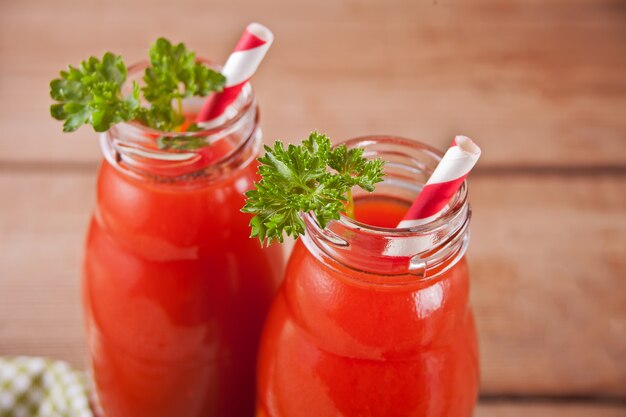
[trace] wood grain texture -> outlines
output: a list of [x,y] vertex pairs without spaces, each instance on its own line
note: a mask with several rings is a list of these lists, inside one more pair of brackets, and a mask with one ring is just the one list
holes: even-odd
[[481,341],[482,393],[571,394],[626,395],[626,256],[626,182],[624,176],[572,177],[549,176],[529,178],[501,175],[475,178],[470,181],[470,198],[473,208],[472,240],[469,251],[473,288],[472,295]]
[[59,174],[51,178],[46,174],[22,174],[14,175],[1,172],[0,177],[0,270],[0,355],[42,355],[66,360],[77,366],[83,366],[83,342],[79,282],[83,241],[92,202],[93,176]]
[[519,404],[515,403],[509,403],[489,404],[479,404],[475,413],[475,417],[626,417],[626,407],[615,405],[604,405],[582,404],[556,404],[542,403],[538,404],[528,403]]
[[[472,245],[469,252],[473,282],[472,297],[480,338],[482,370],[482,393],[492,395],[575,395],[626,396],[626,282],[623,277],[626,267],[626,188],[622,177],[573,178],[549,177],[539,181],[534,178],[496,178],[479,176],[471,181],[471,199],[474,209]],[[0,171],[0,196],[8,201],[0,206],[0,355],[15,354],[45,355],[67,360],[80,367],[83,363],[81,315],[79,297],[79,278],[83,236],[93,198],[93,176],[80,173],[33,173]],[[597,197],[588,199],[593,191]]]
[[457,132],[474,136],[485,148],[482,164],[571,165],[626,165],[626,5],[619,0],[481,1],[447,0],[346,0],[266,1],[140,0],[131,2],[120,0],[5,0],[0,3],[0,161],[96,161],[99,153],[94,134],[88,127],[73,135],[62,135],[59,124],[48,117],[48,82],[66,65],[110,49],[122,54],[131,62],[146,56],[148,46],[159,34],[186,42],[203,55],[223,62],[245,24],[257,19],[275,30],[276,41],[254,82],[262,108],[262,123],[268,140],[281,138],[291,141],[317,128],[338,140],[366,134],[387,133],[422,139],[443,148]]

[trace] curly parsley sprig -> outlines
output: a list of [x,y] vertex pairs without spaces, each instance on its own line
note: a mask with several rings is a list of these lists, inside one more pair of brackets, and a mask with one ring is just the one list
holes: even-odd
[[[122,87],[127,77],[127,68],[122,58],[109,52],[105,53],[102,59],[91,57],[76,67],[70,66],[68,71],[60,71],[60,78],[53,80],[50,84],[50,95],[57,103],[51,105],[51,114],[55,119],[64,121],[63,130],[67,132],[74,131],[84,124],[91,124],[96,131],[101,132],[108,130],[110,126],[123,121],[137,120],[150,127],[164,131],[173,131],[186,121],[182,112],[182,98],[194,96],[206,96],[210,93],[222,91],[226,77],[196,61],[195,53],[187,50],[183,43],[174,45],[164,38],[159,38],[150,48],[150,66],[147,67],[143,78],[144,86],[140,88],[137,82],[133,82],[132,92],[125,97],[122,93]],[[147,107],[141,106],[141,95],[151,105]]]
[[375,184],[382,181],[384,160],[369,160],[363,157],[363,149],[359,148],[348,149],[344,144],[331,149],[330,139],[324,134],[314,132],[299,145],[289,145],[286,149],[281,141],[276,141],[273,148],[265,146],[265,155],[258,159],[260,163],[259,170],[262,179],[256,183],[254,189],[246,193],[247,199],[242,211],[254,215],[250,222],[252,237],[256,237],[263,243],[282,242],[284,235],[296,238],[305,232],[305,225],[300,213],[313,212],[320,226],[324,227],[332,220],[339,219],[341,212],[351,213],[353,204],[349,195],[351,188],[357,186],[371,192]]
[[134,119],[140,110],[138,85],[134,82],[132,95],[122,98],[121,87],[127,77],[127,69],[121,57],[106,52],[101,61],[94,57],[82,62],[78,68],[70,66],[68,71],[60,71],[61,78],[53,80],[50,84],[50,96],[58,102],[50,106],[51,115],[58,120],[64,120],[63,131],[68,132],[74,131],[84,124],[90,123],[98,133],[107,130],[111,124]]
[[[193,96],[205,97],[212,92],[222,91],[226,78],[221,74],[196,61],[195,52],[187,51],[183,42],[173,46],[166,38],[159,38],[150,49],[150,65],[146,70],[143,78],[145,85],[142,90],[144,98],[151,103],[150,109],[144,109],[139,118],[147,125],[163,131],[170,131],[184,123],[185,119],[182,110],[182,99]],[[173,107],[174,101],[178,107]]]

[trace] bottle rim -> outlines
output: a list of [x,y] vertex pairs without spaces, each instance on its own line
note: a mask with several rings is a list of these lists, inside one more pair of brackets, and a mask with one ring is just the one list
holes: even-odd
[[[247,166],[257,155],[260,145],[259,113],[254,92],[250,83],[246,83],[236,101],[228,107],[224,116],[199,130],[190,132],[163,131],[146,126],[136,121],[118,123],[100,135],[101,149],[106,160],[120,172],[138,179],[148,179],[154,182],[173,184],[192,180],[196,183],[212,182],[224,177],[225,173]],[[130,93],[133,81],[140,81],[145,68],[149,65],[147,61],[142,61],[129,66],[127,79],[121,90],[126,94]],[[158,141],[164,138],[198,139],[200,143],[193,149],[162,148]],[[207,97],[193,97],[183,100],[183,107],[190,113],[198,112]],[[206,154],[211,148],[226,140],[230,141],[228,151],[207,161]],[[213,69],[220,70],[220,66],[202,58],[198,58],[198,62],[203,62]]]
[[[329,222],[325,228],[321,228],[313,213],[302,214],[307,231],[302,241],[312,254],[327,264],[337,263],[341,266],[357,272],[360,279],[379,284],[394,285],[416,282],[415,277],[422,279],[437,277],[452,267],[462,258],[469,242],[469,225],[471,210],[467,201],[468,189],[465,181],[439,217],[427,223],[416,226],[397,228],[382,227],[366,224],[342,214],[340,219]],[[443,155],[439,150],[418,141],[390,135],[370,135],[341,142],[350,148],[357,147],[364,148],[364,156],[371,158],[385,156],[394,160],[385,164],[385,180],[377,186],[375,193],[381,188],[389,188],[395,192],[399,190],[415,198]]]

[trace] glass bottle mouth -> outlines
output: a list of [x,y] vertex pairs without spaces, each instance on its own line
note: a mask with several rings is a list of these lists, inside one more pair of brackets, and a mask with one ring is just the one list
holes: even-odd
[[[223,115],[209,122],[199,123],[200,129],[192,131],[163,131],[146,126],[136,121],[124,122],[117,124],[101,135],[101,146],[105,157],[112,165],[130,175],[168,183],[200,178],[211,180],[221,177],[225,170],[230,170],[246,164],[253,160],[260,144],[260,132],[257,128],[259,117],[255,96],[251,85],[246,83],[237,99],[228,107]],[[149,62],[140,62],[129,67],[127,80],[122,89],[124,94],[130,94],[134,80],[141,85],[144,71]],[[192,116],[198,113],[207,97],[192,97],[182,100],[183,113]],[[162,146],[175,140],[179,144],[193,143],[193,147],[183,146]],[[198,60],[219,71],[221,67],[203,59]]]
[[[313,254],[365,274],[358,274],[361,278],[371,282],[393,285],[415,281],[415,277],[432,278],[439,275],[456,263],[465,252],[469,238],[469,223],[471,212],[467,199],[467,185],[465,181],[439,217],[427,223],[412,227],[392,228],[369,225],[344,215],[338,220],[332,221],[322,230],[312,213],[303,214],[307,232],[303,240]],[[374,194],[354,189],[355,198],[366,195],[392,196],[409,204],[415,199],[434,170],[443,155],[440,151],[417,141],[393,136],[366,136],[342,142],[349,148],[359,147],[364,149],[364,156],[371,158],[381,158],[386,161],[384,182],[377,184]]]
[[[250,84],[246,84],[237,98],[226,110],[223,115],[214,120],[200,124],[200,130],[184,132],[161,131],[134,121],[117,124],[101,135],[100,142],[104,156],[110,164],[123,173],[135,178],[159,183],[200,182],[210,182],[223,178],[226,173],[246,166],[254,160],[260,147],[261,132],[258,127],[259,114],[254,93]],[[143,74],[149,62],[141,62],[129,67],[127,80],[122,89],[123,94],[130,94],[134,80],[141,85]],[[193,115],[198,113],[207,97],[192,97],[182,101],[183,113]],[[203,59],[198,60],[219,71],[220,67]],[[164,146],[169,141],[177,141],[185,146]],[[193,147],[187,146],[191,140]]]

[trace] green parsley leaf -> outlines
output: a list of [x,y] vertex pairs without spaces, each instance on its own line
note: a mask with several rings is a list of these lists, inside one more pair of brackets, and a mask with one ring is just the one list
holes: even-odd
[[347,149],[346,145],[341,145],[332,150],[329,159],[329,166],[338,172],[349,187],[358,186],[365,190],[370,192],[374,191],[374,184],[381,181],[382,169],[385,161],[379,160],[369,160],[363,157],[364,149],[358,148]]
[[190,136],[185,136],[181,135],[170,137],[164,136],[157,138],[157,145],[159,149],[168,150],[174,150],[183,151],[196,150],[201,148],[207,146],[206,139],[202,137]]
[[373,191],[375,183],[382,181],[384,160],[369,160],[363,157],[363,150],[357,148],[348,150],[344,144],[332,149],[330,139],[325,135],[314,132],[299,145],[289,145],[286,149],[282,141],[276,141],[272,148],[265,146],[266,154],[257,160],[260,162],[259,173],[262,179],[255,184],[255,189],[246,192],[247,200],[241,211],[254,214],[250,224],[252,230],[251,237],[257,237],[263,243],[282,242],[285,235],[296,238],[305,232],[305,225],[300,213],[313,212],[320,226],[324,227],[332,220],[339,219],[341,213],[346,209],[347,195],[353,186],[358,186],[368,191]]
[[[183,43],[174,45],[164,38],[159,38],[152,46],[149,53],[151,66],[146,69],[143,79],[145,84],[142,88],[144,98],[151,103],[151,107],[142,113],[141,118],[144,123],[159,130],[170,131],[174,129],[185,121],[182,111],[182,99],[193,96],[205,96],[212,92],[222,91],[226,78],[221,74],[196,61],[195,53],[187,50]],[[172,106],[173,102],[177,103],[177,110]]]
[[[174,150],[183,151],[196,150],[208,145],[205,137],[201,136],[181,135],[176,136],[162,136],[157,139],[157,145],[159,149],[168,150]],[[191,123],[185,130],[185,132],[198,132],[203,129],[196,123]]]
[[[146,69],[143,80],[145,84],[142,88],[134,81],[132,93],[124,97],[121,91],[127,77],[127,69],[122,57],[106,52],[101,60],[94,57],[82,62],[78,68],[70,66],[68,71],[60,71],[60,78],[52,80],[50,84],[50,95],[56,102],[50,106],[51,117],[64,122],[63,131],[68,132],[74,131],[84,124],[91,124],[97,132],[107,131],[111,125],[125,121],[137,120],[152,128],[165,131],[172,131],[184,123],[185,118],[182,112],[182,99],[193,96],[205,96],[212,92],[218,92],[222,90],[226,80],[223,75],[196,61],[195,53],[188,51],[183,43],[172,45],[167,39],[159,38],[150,49],[150,66]],[[150,106],[141,107],[141,93]],[[197,143],[189,145],[195,148]]]
[[126,79],[127,72],[126,67],[121,57],[106,52],[101,61],[94,57],[82,62],[78,68],[70,66],[68,71],[60,71],[61,78],[53,80],[50,84],[50,96],[59,103],[52,104],[50,109],[52,117],[58,120],[64,120],[63,131],[68,132],[74,131],[84,124],[91,124],[97,132],[106,131],[111,124],[132,120],[139,107],[139,90],[137,85],[134,86],[133,94],[125,98],[121,94],[121,87]]

